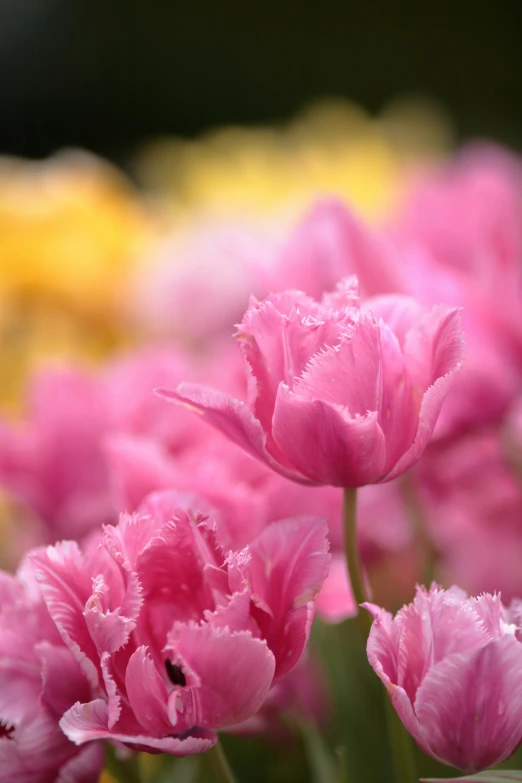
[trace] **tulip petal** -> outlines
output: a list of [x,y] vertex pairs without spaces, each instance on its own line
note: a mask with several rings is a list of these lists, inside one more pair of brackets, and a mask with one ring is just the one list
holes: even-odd
[[48,609],[64,641],[78,661],[92,687],[98,687],[98,671],[94,661],[99,661],[98,653],[85,623],[83,614],[86,601],[92,593],[91,578],[85,570],[83,556],[75,542],[68,541],[59,543],[44,550],[40,550],[31,556],[36,578],[40,585],[42,594]]
[[522,719],[522,680],[519,673],[522,669],[522,646],[512,635],[506,635],[474,651],[451,655],[430,669],[418,690],[414,706],[417,717],[432,754],[466,772],[476,772],[500,762],[511,755],[520,742]]
[[298,663],[307,642],[314,610],[313,603],[327,576],[330,560],[326,522],[312,518],[296,518],[270,524],[249,547],[251,558],[247,572],[252,591],[252,599],[266,609],[256,613],[255,618],[276,659],[276,676],[280,677],[287,673]]
[[155,390],[158,395],[166,399],[182,404],[201,416],[250,454],[268,465],[277,472],[286,477],[301,482],[307,483],[306,478],[293,469],[288,461],[279,450],[273,455],[267,450],[266,437],[260,422],[256,419],[246,404],[227,395],[205,387],[194,384],[181,384],[175,391],[163,389]]
[[167,714],[168,691],[145,647],[141,646],[133,653],[129,660],[125,674],[125,685],[131,708],[136,718],[146,732],[157,736],[161,736],[172,733],[173,729]]
[[377,481],[383,477],[386,454],[386,446],[383,433],[379,425],[377,411],[369,412],[362,416],[351,417],[345,408],[317,400],[305,400],[281,383],[278,394],[273,423],[273,435],[280,449],[285,452],[296,469],[312,483],[325,484],[346,488],[357,487]]
[[217,740],[215,733],[204,729],[193,729],[188,736],[180,737],[173,735],[158,738],[136,733],[112,732],[107,725],[107,705],[103,700],[99,699],[87,704],[77,703],[65,713],[60,722],[60,726],[65,735],[73,742],[80,744],[94,740],[106,739],[135,746],[140,749],[150,749],[181,757],[186,755],[204,752],[214,745]]
[[216,629],[206,625],[200,626],[193,623],[187,625],[176,625],[169,637],[168,646],[186,662],[201,681],[201,687],[181,688],[175,696],[183,702],[183,718],[188,724],[212,728],[221,728],[238,724],[255,714],[263,704],[272,683],[275,669],[275,658],[265,642],[255,638],[247,631],[231,632],[226,629]]
[[[460,321],[460,312],[456,309],[441,307],[433,309],[418,327],[411,330],[406,337],[405,354],[407,358],[408,368],[414,384],[425,390],[420,407],[418,428],[413,444],[404,454],[386,477],[387,482],[404,472],[417,461],[425,449],[431,437],[444,401],[464,360],[465,346]],[[431,367],[427,368],[425,362],[425,355],[432,356]]]

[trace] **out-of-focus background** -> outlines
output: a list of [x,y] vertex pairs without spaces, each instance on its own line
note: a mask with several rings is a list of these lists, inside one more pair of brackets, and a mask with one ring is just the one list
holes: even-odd
[[482,134],[519,147],[522,140],[522,51],[520,45],[519,4],[514,0],[437,3],[324,0],[320,3],[286,2],[243,3],[233,0],[225,3],[158,0],[6,0],[0,4],[0,151],[39,157],[64,146],[81,145],[122,162],[145,137],[169,132],[192,135],[222,124],[260,123],[286,120],[307,103],[329,95],[348,97],[375,114],[397,96],[422,93],[441,103],[449,113],[459,138]]

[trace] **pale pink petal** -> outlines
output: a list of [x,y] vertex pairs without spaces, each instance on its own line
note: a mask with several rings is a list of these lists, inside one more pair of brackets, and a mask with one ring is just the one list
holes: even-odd
[[488,636],[483,627],[481,621],[472,604],[460,590],[443,590],[433,585],[429,592],[423,587],[418,588],[413,602],[399,611],[394,622],[398,668],[396,684],[404,688],[413,703],[417,690],[429,668],[450,654],[474,649],[479,647],[488,641]]
[[522,668],[522,646],[514,637],[507,635],[471,652],[454,654],[436,665],[429,671],[417,693],[415,711],[432,754],[466,772],[475,772],[498,763],[511,755],[521,741],[522,709],[522,680],[519,675]]

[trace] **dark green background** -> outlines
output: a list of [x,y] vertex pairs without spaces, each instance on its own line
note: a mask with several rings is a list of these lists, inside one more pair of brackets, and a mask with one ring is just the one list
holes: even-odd
[[150,0],[1,0],[0,5],[0,151],[40,156],[64,145],[79,144],[119,159],[143,138],[160,131],[193,134],[222,123],[249,123],[287,118],[309,100],[326,95],[348,96],[375,112],[395,95],[424,92],[443,102],[454,117],[460,137],[486,135],[522,147],[522,86],[521,0],[477,0],[473,2],[392,2],[324,0],[316,3],[231,1],[185,2]]

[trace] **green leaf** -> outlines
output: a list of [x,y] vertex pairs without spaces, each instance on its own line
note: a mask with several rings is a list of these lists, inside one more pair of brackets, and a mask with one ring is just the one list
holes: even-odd
[[449,779],[423,779],[424,783],[504,783],[507,781],[517,781],[522,782],[522,771],[496,770],[484,772],[469,776]]

